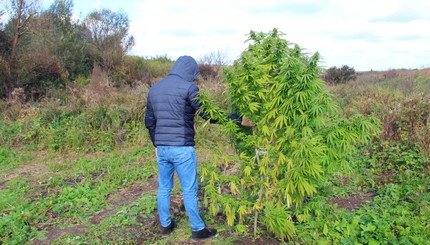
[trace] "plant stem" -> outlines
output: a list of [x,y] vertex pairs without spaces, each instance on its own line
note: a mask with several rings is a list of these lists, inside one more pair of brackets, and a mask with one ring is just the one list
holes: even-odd
[[[258,217],[259,213],[258,210],[259,209],[255,210],[254,223],[254,236],[256,236],[257,230]],[[258,203],[260,203],[262,198],[263,187],[263,183],[261,183],[259,192],[259,196],[257,202]],[[260,165],[260,159],[259,154],[260,156],[260,150],[256,148],[255,150],[256,156],[256,158],[258,166]],[[255,132],[252,133],[255,134]]]
[[[257,209],[255,212],[254,221],[254,236],[256,236],[257,230],[257,225],[258,217],[259,213]],[[257,201],[258,204],[261,201],[263,188],[263,184],[261,184],[259,193],[259,197]]]

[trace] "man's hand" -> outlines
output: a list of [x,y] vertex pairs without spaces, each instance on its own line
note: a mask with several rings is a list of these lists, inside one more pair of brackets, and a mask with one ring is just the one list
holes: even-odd
[[243,126],[251,127],[255,126],[255,122],[252,122],[248,121],[246,116],[245,115],[242,119],[241,124]]

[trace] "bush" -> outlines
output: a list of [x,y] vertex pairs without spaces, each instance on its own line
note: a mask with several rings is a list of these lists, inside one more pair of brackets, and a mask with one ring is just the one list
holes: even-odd
[[67,82],[68,74],[60,60],[56,57],[48,54],[41,53],[39,54],[30,54],[25,57],[22,64],[22,68],[20,78],[21,82],[20,86],[23,87],[27,97],[36,100],[40,99],[43,97],[49,97],[48,91],[49,93],[52,88],[61,88],[65,87]]
[[329,68],[323,76],[323,80],[330,84],[338,84],[345,83],[349,81],[357,79],[357,75],[354,68],[350,67],[344,64],[341,68],[337,68],[336,66]]
[[207,80],[214,79],[218,76],[218,72],[214,66],[209,64],[200,64],[199,66],[200,74],[203,78],[203,79]]
[[126,83],[132,86],[141,83],[147,84],[151,84],[155,82],[161,78],[167,75],[174,63],[172,60],[164,56],[161,56],[148,59],[136,56],[128,56],[125,60],[123,69],[127,77]]

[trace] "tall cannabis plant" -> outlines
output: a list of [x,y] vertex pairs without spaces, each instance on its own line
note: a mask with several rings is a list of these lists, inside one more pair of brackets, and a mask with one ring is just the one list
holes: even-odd
[[[246,116],[256,124],[251,134],[246,134],[224,119],[221,112],[207,94],[202,93],[200,97],[205,112],[225,123],[227,131],[234,134],[241,147],[240,155],[235,161],[213,162],[202,166],[202,179],[206,180],[205,192],[209,208],[214,214],[221,210],[226,214],[228,224],[233,226],[239,217],[239,223],[244,222],[244,216],[253,214],[255,232],[259,221],[276,234],[281,239],[290,238],[294,233],[294,225],[289,210],[295,205],[301,205],[305,199],[317,191],[318,183],[326,174],[346,165],[348,157],[357,142],[369,140],[373,134],[377,132],[377,128],[372,121],[358,116],[350,120],[339,118],[336,114],[336,108],[330,94],[325,88],[325,84],[319,77],[319,53],[309,56],[297,45],[294,45],[281,38],[282,34],[276,29],[268,33],[259,33],[251,31],[249,35],[249,46],[232,66],[225,70],[225,77],[232,106],[234,111]],[[238,172],[228,175],[218,169],[229,168],[224,162],[240,164]]]

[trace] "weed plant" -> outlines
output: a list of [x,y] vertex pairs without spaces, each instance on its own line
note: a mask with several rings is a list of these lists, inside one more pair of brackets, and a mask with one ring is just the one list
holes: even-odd
[[[230,121],[226,120],[221,111],[205,93],[200,93],[200,100],[204,112],[224,123],[226,131],[237,137],[239,156],[230,158],[223,156],[219,160],[202,166],[202,177],[205,181],[205,192],[210,211],[214,215],[221,211],[226,217],[228,226],[248,224],[253,218],[254,228],[254,235],[257,235],[257,227],[260,222],[281,240],[291,240],[295,231],[291,210],[302,205],[306,198],[316,193],[318,185],[328,174],[346,169],[350,152],[358,142],[368,142],[378,132],[377,120],[356,115],[348,119],[339,117],[336,112],[336,107],[318,75],[319,53],[308,57],[298,45],[294,45],[280,38],[281,34],[275,29],[268,33],[251,32],[248,40],[250,44],[233,66],[226,70],[226,80],[231,101],[234,109],[242,116],[246,116],[256,123],[251,135],[241,131]],[[228,168],[241,169],[237,173],[225,172]]]

